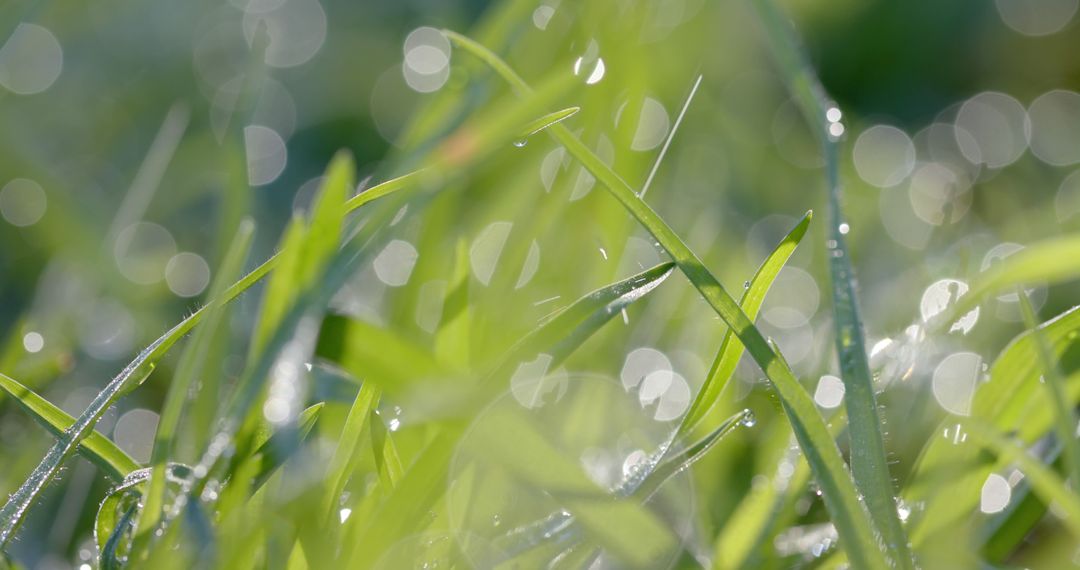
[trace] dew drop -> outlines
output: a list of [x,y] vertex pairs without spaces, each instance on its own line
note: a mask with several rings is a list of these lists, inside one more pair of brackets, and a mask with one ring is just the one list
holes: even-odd
[[739,422],[741,426],[749,428],[756,426],[756,417],[754,413],[748,409],[743,410],[743,416]]
[[844,235],[848,234],[850,230],[850,226],[846,223],[841,223],[838,228],[839,232]]
[[519,139],[521,140],[516,140],[512,143],[514,147],[521,148],[525,147],[527,144],[527,139]]
[[747,281],[744,281],[743,286],[744,290],[748,289],[751,287],[751,283],[749,280],[745,280]]

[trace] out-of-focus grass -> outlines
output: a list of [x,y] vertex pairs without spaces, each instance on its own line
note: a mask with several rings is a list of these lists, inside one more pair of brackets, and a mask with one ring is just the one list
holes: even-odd
[[[648,567],[995,567],[1074,559],[1078,500],[1074,490],[1077,312],[1076,186],[1069,182],[1073,148],[1040,113],[1070,125],[1073,60],[1062,56],[1076,26],[1021,40],[1007,2],[905,7],[708,2],[524,2],[355,5],[313,0],[141,7],[119,2],[77,8],[44,1],[0,7],[0,280],[1,490],[11,494],[0,515],[3,563],[31,567]],[[1011,50],[1029,57],[959,67],[953,59]],[[928,69],[963,69],[946,79]],[[1047,92],[1058,108],[1032,102]]]

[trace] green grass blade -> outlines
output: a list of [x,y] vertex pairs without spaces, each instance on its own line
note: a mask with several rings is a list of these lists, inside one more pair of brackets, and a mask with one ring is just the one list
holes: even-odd
[[834,333],[842,380],[845,386],[844,401],[850,427],[850,463],[855,482],[895,561],[900,568],[914,569],[914,561],[907,535],[897,513],[895,494],[888,465],[874,385],[865,344],[864,329],[859,310],[854,273],[846,240],[848,229],[841,207],[841,188],[839,178],[839,152],[837,140],[829,131],[831,122],[827,115],[833,105],[799,45],[794,28],[785,20],[772,0],[755,0],[754,4],[766,30],[766,35],[796,102],[820,141],[825,160],[828,203],[827,245],[834,318]]
[[565,120],[574,115],[580,111],[580,107],[570,107],[540,117],[530,122],[521,130],[519,141],[542,131],[550,126]]
[[468,247],[464,240],[459,239],[456,244],[454,265],[434,342],[434,351],[439,360],[463,369],[469,368],[471,363],[470,342],[472,326],[472,316],[468,303],[470,276]]
[[626,307],[647,295],[669,277],[676,265],[670,262],[661,264],[625,279],[589,293],[549,318],[510,348],[502,362],[487,376],[487,382],[506,378],[519,363],[533,360],[541,353],[550,352],[552,357],[549,369],[558,366],[567,356],[605,323]]
[[200,328],[184,351],[169,387],[158,425],[151,457],[152,474],[138,522],[135,552],[141,553],[144,542],[161,518],[165,489],[165,467],[173,452],[175,440],[192,383],[196,378],[204,375],[204,365],[213,342],[225,315],[222,293],[241,271],[249,250],[254,230],[254,223],[246,219],[240,226],[218,271],[211,294],[211,299],[220,299],[210,305],[204,326]]
[[1076,539],[1080,540],[1080,496],[1070,490],[1067,484],[1048,467],[1031,455],[1026,450],[998,434],[992,427],[977,421],[966,421],[963,428],[981,445],[1005,461],[1015,463],[1024,474],[1035,492],[1048,503],[1053,503],[1064,515],[1064,523]]
[[639,195],[644,199],[675,136],[703,79],[703,75],[698,75],[693,84],[665,140],[640,190]]
[[[681,422],[678,431],[680,435],[689,434],[707,415],[719,399],[744,352],[744,347],[735,337],[731,329],[725,332],[719,351],[714,360],[704,383]],[[750,320],[755,319],[772,284],[805,235],[812,218],[812,212],[808,212],[803,218],[776,247],[762,263],[751,280],[740,301],[740,307]]]
[[[939,425],[937,433],[942,434],[929,440],[920,454],[903,497],[910,504],[926,504],[925,508],[913,511],[909,523],[913,544],[920,546],[961,523],[979,503],[979,490],[988,474],[1002,466],[980,454],[976,447],[956,443],[963,435],[957,431],[958,419],[948,418]],[[1018,441],[1031,444],[1054,428],[1055,415],[1047,412],[1056,405],[1050,401],[1050,391],[1041,386],[1040,378],[1044,375],[1033,331],[1028,330],[1015,338],[998,356],[989,369],[989,381],[979,383],[971,403],[970,419],[992,426],[999,432],[1015,434]],[[1080,399],[1080,362],[1077,350],[1080,345],[1080,308],[1074,308],[1038,326],[1037,330],[1050,351],[1050,358],[1071,374],[1063,383],[1067,390],[1066,406],[1074,406]]]
[[371,444],[376,467],[384,488],[391,489],[397,485],[403,474],[403,469],[398,451],[388,428],[377,414],[370,414],[369,419],[371,426]]
[[259,445],[255,453],[260,459],[259,469],[253,479],[253,489],[257,490],[286,462],[307,438],[313,429],[326,403],[321,402],[308,407],[298,415],[296,432],[294,441],[290,441],[292,435],[285,432],[275,432]]
[[328,464],[326,480],[327,484],[327,491],[324,501],[324,512],[327,520],[332,523],[336,521],[338,515],[336,507],[346,485],[352,467],[356,464],[363,441],[362,435],[368,424],[368,419],[378,404],[382,392],[375,382],[364,381],[349,411],[333,454]]
[[[168,352],[170,348],[203,319],[208,307],[204,306],[173,327],[139,353],[95,398],[84,413],[65,432],[65,436],[49,451],[16,492],[12,494],[0,512],[0,547],[5,546],[11,539],[23,520],[29,507],[34,503],[65,461],[83,439],[89,436],[100,417],[118,398],[136,387],[151,373],[156,362]],[[357,196],[345,204],[346,211],[351,211],[373,200],[410,186],[416,181],[415,173],[385,182]],[[273,270],[278,262],[280,252],[266,261],[228,289],[224,297],[224,303],[233,300]]]
[[1036,283],[1050,285],[1080,277],[1080,235],[1070,235],[1040,241],[999,261],[971,281],[969,290],[927,324],[928,334],[946,329],[958,319],[978,306],[985,298],[994,293],[1014,289],[1019,286]]
[[1019,300],[1025,326],[1031,331],[1043,371],[1043,379],[1054,409],[1054,416],[1058,439],[1063,447],[1065,464],[1074,488],[1080,488],[1080,443],[1077,439],[1076,434],[1078,423],[1074,408],[1067,405],[1068,399],[1064,382],[1058,364],[1052,356],[1052,350],[1037,325],[1036,317],[1026,291],[1021,288],[1018,292]]
[[[47,400],[8,376],[0,373],[0,388],[14,399],[16,403],[40,424],[57,438],[63,438],[66,431],[75,423],[75,419]],[[114,479],[121,480],[127,475],[141,466],[106,437],[95,430],[79,444],[79,452],[102,469]]]
[[[717,313],[733,330],[777,390],[794,430],[821,486],[826,505],[853,564],[862,568],[886,568],[888,564],[875,536],[874,525],[857,496],[851,476],[812,399],[769,343],[692,251],[664,221],[644,202],[640,199],[631,187],[563,125],[555,124],[547,131],[593,174],[610,192],[653,236],[672,257],[679,268]],[[531,89],[498,56],[471,40],[454,32],[444,31],[453,44],[486,62],[520,95],[527,95]]]
[[714,430],[699,440],[678,453],[665,459],[649,474],[644,483],[632,491],[634,495],[645,501],[650,497],[666,482],[679,473],[688,469],[701,458],[722,439],[741,425],[750,425],[755,421],[753,413],[749,410],[745,409],[729,418]]

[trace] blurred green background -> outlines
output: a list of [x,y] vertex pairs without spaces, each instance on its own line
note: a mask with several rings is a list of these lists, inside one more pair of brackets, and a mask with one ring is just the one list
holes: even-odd
[[[566,123],[635,187],[642,186],[698,75],[703,78],[646,198],[732,290],[737,292],[766,254],[809,208],[824,213],[823,163],[815,141],[787,95],[752,9],[745,3],[696,0],[521,2],[249,0],[140,3],[116,0],[82,3],[16,0],[0,5],[0,355],[0,368],[76,415],[133,354],[198,305],[235,225],[246,214],[258,223],[254,261],[268,257],[293,209],[305,207],[330,156],[341,147],[355,155],[362,176],[383,180],[412,166],[449,127],[506,93],[504,86],[473,62],[461,62],[436,29],[501,30],[491,47],[533,83],[554,69],[573,69],[583,82],[565,101],[582,109]],[[980,369],[1021,328],[1016,295],[1003,295],[982,309],[968,334],[910,347],[905,333],[980,270],[1032,242],[1080,228],[1080,27],[1076,23],[1077,0],[911,1],[839,0],[823,3],[784,2],[843,118],[842,172],[853,255],[867,331],[886,392],[882,397],[895,478],[902,480],[942,411],[961,412]],[[473,351],[493,356],[551,312],[590,290],[663,261],[663,254],[594,181],[544,136],[498,152],[424,207],[408,211],[391,244],[335,299],[335,307],[424,342],[436,326],[458,239],[469,246],[477,327]],[[568,363],[568,369],[618,378],[668,366],[686,389],[661,402],[675,415],[704,377],[724,329],[681,276],[607,327]],[[836,374],[822,224],[818,222],[774,287],[759,320],[826,411],[837,406],[824,375]],[[15,552],[33,568],[78,567],[89,518],[106,484],[79,459],[31,519]],[[709,457],[698,486],[703,518],[721,522],[752,482],[758,430]],[[0,494],[14,490],[51,440],[7,400],[0,400]],[[165,382],[152,382],[112,411],[100,428],[138,459],[147,458]],[[782,421],[756,367],[746,361],[729,405]],[[1080,287],[1067,285],[1030,291],[1043,318],[1057,315],[1080,299]],[[242,297],[234,330],[240,344],[254,316],[256,296]],[[219,374],[231,379],[243,365],[240,348]],[[432,131],[413,119],[434,116],[444,125]]]

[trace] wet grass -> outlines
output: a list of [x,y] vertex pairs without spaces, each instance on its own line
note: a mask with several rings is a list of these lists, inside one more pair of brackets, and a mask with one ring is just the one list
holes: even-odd
[[[84,563],[103,568],[347,568],[840,567],[871,568],[996,567],[1018,560],[1073,556],[1080,527],[1075,406],[1080,394],[1076,352],[1080,313],[1071,309],[1041,324],[1023,286],[1052,287],[1080,277],[1080,241],[1074,236],[1047,238],[973,276],[971,289],[929,319],[911,317],[910,349],[919,359],[932,343],[963,343],[950,325],[1004,293],[1018,290],[1024,328],[994,359],[963,413],[934,413],[913,428],[917,451],[891,448],[881,407],[903,409],[897,390],[927,398],[934,387],[900,388],[872,362],[862,312],[867,295],[856,286],[857,257],[843,206],[840,113],[824,91],[785,16],[768,0],[754,1],[762,36],[824,162],[800,184],[819,193],[826,215],[797,218],[748,268],[736,263],[736,245],[719,240],[705,248],[688,225],[680,188],[661,173],[679,155],[678,137],[704,76],[699,74],[649,157],[630,155],[645,109],[644,68],[634,72],[624,107],[609,110],[609,95],[588,90],[605,74],[595,59],[525,58],[511,45],[534,7],[523,2],[500,3],[468,34],[442,31],[453,50],[451,81],[417,110],[372,180],[359,181],[354,158],[344,150],[330,158],[312,206],[291,216],[271,256],[256,265],[256,225],[236,199],[215,246],[221,253],[202,305],[140,352],[74,416],[43,397],[49,373],[0,375],[2,394],[51,438],[47,450],[11,450],[3,481],[12,491],[0,512],[1,565],[20,565],[20,537],[41,534],[29,521],[50,516],[66,468],[86,458],[109,480],[90,507],[57,511],[77,528],[68,542],[94,546]],[[815,366],[789,364],[784,347],[758,320],[783,269],[806,248],[823,256],[828,279],[828,347]],[[173,106],[113,226],[143,218],[188,122],[186,107]],[[159,415],[149,460],[140,464],[99,429],[108,410],[156,387]],[[838,372],[845,386],[843,411],[831,411],[812,395],[816,376]],[[991,473],[1010,477],[1010,508],[979,509]],[[667,357],[647,345],[660,344],[713,359],[679,376]],[[404,239],[416,257],[385,255]],[[916,366],[895,355],[893,363],[907,379]],[[219,142],[227,162],[239,130]],[[1024,537],[1051,537],[1033,555]],[[643,373],[633,354],[652,359]],[[811,230],[824,217],[823,240]]]

